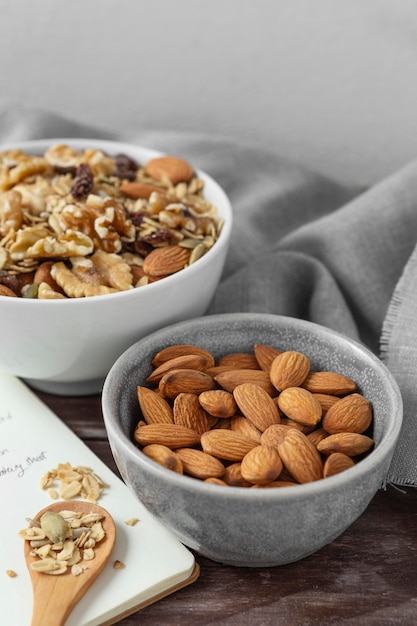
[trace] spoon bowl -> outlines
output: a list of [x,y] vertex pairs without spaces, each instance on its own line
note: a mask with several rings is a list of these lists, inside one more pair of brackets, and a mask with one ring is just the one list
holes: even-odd
[[103,540],[97,543],[94,549],[95,555],[94,559],[88,561],[88,567],[80,575],[74,576],[69,567],[65,573],[58,575],[51,575],[31,569],[30,564],[36,559],[30,554],[32,549],[28,541],[25,541],[24,552],[26,562],[31,579],[33,591],[33,609],[31,626],[63,626],[74,607],[87,591],[101,573],[109,558],[114,546],[116,535],[116,529],[114,521],[109,513],[98,505],[85,501],[66,501],[55,502],[42,510],[33,518],[38,521],[45,512],[52,511],[58,513],[63,510],[70,510],[83,513],[98,513],[104,516],[101,521],[105,534]]

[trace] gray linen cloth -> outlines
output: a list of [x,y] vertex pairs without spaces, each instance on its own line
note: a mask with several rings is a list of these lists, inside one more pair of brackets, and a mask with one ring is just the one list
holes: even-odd
[[230,197],[234,210],[234,223],[230,250],[220,285],[207,313],[247,311],[280,314],[307,319],[325,325],[362,342],[384,361],[398,382],[404,399],[404,421],[399,443],[389,472],[388,483],[406,486],[417,486],[417,247],[417,160],[368,190],[343,186],[324,177],[263,148],[244,145],[235,140],[201,134],[133,128],[131,133],[114,133],[87,126],[51,113],[0,100],[0,145],[13,141],[46,138],[82,137],[112,139],[143,145],[183,156],[218,180]]

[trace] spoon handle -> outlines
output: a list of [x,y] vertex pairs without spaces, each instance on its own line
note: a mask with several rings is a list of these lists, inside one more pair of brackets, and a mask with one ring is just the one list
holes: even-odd
[[39,579],[40,584],[40,588],[34,589],[34,597],[31,626],[63,626],[68,618],[76,602],[77,598],[66,597],[65,591],[61,585],[57,585],[55,593],[48,589],[48,593],[42,593],[42,579]]
[[32,583],[33,593],[32,626],[63,626],[74,608],[98,577],[104,568],[109,558],[115,543],[116,535],[116,529],[114,521],[108,511],[93,503],[82,501],[71,502],[67,500],[54,503],[38,513],[35,519],[39,519],[46,510],[58,512],[67,509],[85,513],[99,513],[102,517],[101,521],[104,532],[104,537],[95,548],[94,558],[88,561],[88,566],[78,575],[74,575],[69,568],[63,574],[49,574],[40,572],[30,568],[33,558],[29,541],[25,542],[24,552]]

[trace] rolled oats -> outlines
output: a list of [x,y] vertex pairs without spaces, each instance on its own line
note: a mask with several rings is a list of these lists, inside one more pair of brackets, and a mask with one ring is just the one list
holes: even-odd
[[96,504],[103,491],[107,486],[91,468],[84,466],[78,466],[74,467],[69,463],[61,463],[55,468],[45,473],[40,480],[40,487],[48,492],[51,498],[56,499],[58,496],[64,499],[69,499],[78,496]]
[[[184,266],[195,262],[214,245],[221,231],[222,223],[215,208],[204,196],[204,181],[196,176],[191,165],[175,157],[138,164],[126,155],[111,156],[98,149],[75,150],[70,145],[52,145],[43,155],[31,155],[19,150],[11,150],[0,153],[0,284],[19,297],[45,299],[90,297],[138,288],[154,281],[155,275],[165,277],[182,268],[147,275],[145,259],[154,249],[176,245],[192,251]],[[50,281],[40,280],[36,272],[45,261],[52,263],[49,273],[57,283],[57,288]],[[93,262],[82,266],[80,259]],[[169,168],[161,173],[161,164]],[[13,295],[2,291],[0,295]],[[154,169],[159,175],[152,176]]]
[[[46,511],[40,521],[28,519],[29,526],[18,533],[19,537],[30,543],[31,550],[30,554],[34,559],[30,565],[32,570],[51,575],[58,575],[65,574],[69,569],[74,576],[80,575],[89,566],[83,563],[95,559],[95,545],[105,538],[105,532],[102,524],[103,516],[97,513],[85,514],[69,510],[64,510],[58,513]],[[46,523],[42,521],[46,516],[50,516]]]

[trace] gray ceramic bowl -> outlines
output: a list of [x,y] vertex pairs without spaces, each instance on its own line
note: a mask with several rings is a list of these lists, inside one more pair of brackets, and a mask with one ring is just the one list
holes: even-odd
[[[108,436],[117,465],[125,482],[160,523],[170,529],[182,543],[215,561],[240,566],[260,567],[280,565],[300,560],[333,541],[360,516],[384,481],[399,434],[402,418],[402,401],[398,387],[386,367],[371,353],[359,344],[327,328],[292,318],[263,314],[242,314],[208,316],[176,324],[156,332],[139,341],[124,353],[113,366],[105,382],[102,398],[103,413]],[[248,489],[213,485],[167,470],[145,456],[132,441],[133,430],[140,417],[136,389],[151,371],[151,358],[160,348],[179,343],[194,343],[210,350],[215,357],[230,352],[252,350],[254,343],[264,343],[282,349],[302,350],[311,358],[312,368],[338,371],[357,381],[362,392],[373,404],[375,449],[352,468],[330,478],[298,486],[275,489]]]

